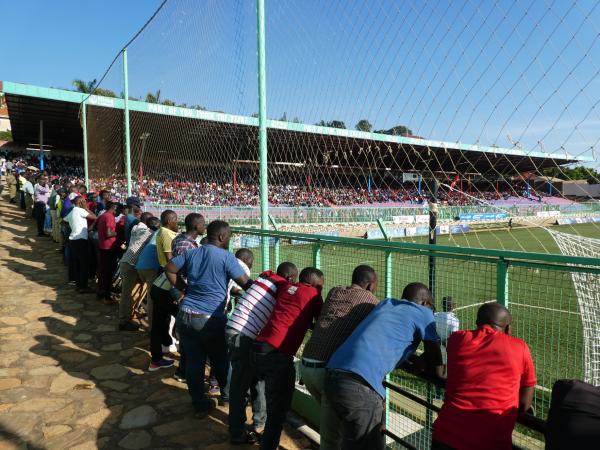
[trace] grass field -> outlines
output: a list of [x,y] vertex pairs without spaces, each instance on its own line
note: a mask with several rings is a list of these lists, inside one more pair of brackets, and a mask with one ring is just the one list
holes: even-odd
[[[567,269],[559,270],[511,266],[509,270],[509,307],[513,315],[514,334],[528,342],[535,364],[538,383],[535,400],[536,415],[545,418],[553,382],[562,378],[583,378],[584,363],[581,320],[578,311],[577,300],[570,273]],[[438,257],[436,261],[436,274],[435,295],[438,307],[441,307],[441,297],[449,295],[453,297],[462,328],[474,328],[477,308],[481,303],[496,300],[496,262],[482,262],[469,259],[457,259]],[[549,253],[560,253],[552,237],[542,229],[516,229],[512,231],[488,231],[450,236],[446,235],[438,236],[438,244],[445,245]],[[326,290],[334,285],[349,284],[352,270],[357,264],[370,264],[381,276],[377,294],[383,299],[385,290],[385,253],[380,250],[326,244],[321,248],[320,265],[326,277]],[[403,286],[412,281],[428,282],[428,257],[394,252],[392,288],[393,296],[400,297]],[[293,261],[300,268],[313,265],[313,247],[309,245],[283,245],[281,247],[280,261]],[[590,237],[600,237],[597,225],[584,224],[574,226],[554,227],[555,230]],[[395,374],[394,380],[421,395],[425,395],[425,385],[401,374]],[[256,249],[255,274],[261,266],[260,251]],[[425,242],[426,237],[411,238],[411,242]]]

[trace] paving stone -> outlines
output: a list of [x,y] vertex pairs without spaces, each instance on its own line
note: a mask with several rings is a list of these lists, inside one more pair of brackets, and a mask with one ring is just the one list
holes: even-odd
[[38,415],[35,413],[15,413],[11,410],[9,414],[0,415],[0,426],[8,430],[18,430],[20,436],[25,436],[31,433],[31,432],[38,422]]
[[92,335],[85,333],[80,333],[74,337],[74,340],[80,342],[84,342],[88,341],[92,339]]
[[21,318],[12,316],[7,316],[9,317],[0,317],[0,322],[1,322],[7,325],[23,325],[27,323],[27,321]]
[[81,425],[86,425],[96,429],[100,428],[107,422],[116,422],[118,417],[122,411],[122,405],[118,405],[110,408],[104,408],[94,413],[82,418],[76,422]]
[[17,378],[3,378],[1,379],[0,380],[0,391],[5,390],[12,389],[16,387],[21,385],[21,380]]
[[128,369],[123,366],[119,364],[111,364],[108,365],[97,367],[91,370],[91,375],[100,380],[118,379],[124,377],[129,373]]
[[143,405],[126,412],[120,422],[119,428],[124,429],[128,429],[139,428],[154,424],[158,420],[158,415],[154,408],[148,405]]
[[0,329],[0,334],[4,335],[5,334],[16,334],[18,333],[18,329],[15,327],[3,327],[1,328]]
[[[84,362],[89,356],[87,353],[83,352],[64,351],[56,356],[62,361],[74,363]],[[67,350],[66,348],[62,347],[61,350]]]
[[151,445],[152,437],[147,431],[143,430],[134,430],[126,435],[123,439],[119,441],[118,445],[124,449],[133,450],[141,449],[149,447]]
[[13,377],[21,373],[21,368],[15,367],[17,368],[4,368],[0,369],[0,377]]
[[62,368],[55,366],[41,366],[43,367],[38,367],[30,370],[29,373],[30,376],[53,375],[54,375],[58,374],[62,372]]
[[129,384],[117,381],[112,380],[108,380],[101,383],[101,387],[103,388],[107,388],[115,391],[120,392],[127,390],[130,386]]
[[40,413],[57,411],[64,407],[67,402],[68,401],[62,398],[56,398],[46,397],[44,398],[34,398],[26,400],[18,404],[11,409],[11,413],[20,412],[35,412]]
[[78,377],[72,376],[66,373],[61,373],[53,380],[50,389],[50,393],[55,394],[62,394],[66,393],[79,386],[86,389],[92,388],[96,385],[88,380],[85,380]]
[[65,425],[53,425],[49,426],[44,426],[42,429],[43,434],[45,439],[49,439],[55,436],[57,436],[68,432],[72,430],[71,426]]
[[162,437],[171,435],[176,434],[180,434],[186,431],[196,428],[198,425],[198,421],[191,417],[180,420],[173,421],[165,424],[163,424],[153,427],[153,430],[155,434]]
[[101,351],[118,351],[122,349],[122,347],[121,343],[115,343],[111,344],[105,345],[101,347]]

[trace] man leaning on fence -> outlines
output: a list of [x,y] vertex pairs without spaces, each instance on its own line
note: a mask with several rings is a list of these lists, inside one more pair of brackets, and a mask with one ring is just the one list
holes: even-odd
[[481,306],[477,314],[477,329],[468,331],[463,330],[453,333],[448,340],[448,373],[444,403],[433,428],[433,450],[473,450],[485,448],[491,450],[512,450],[512,433],[519,411],[527,411],[531,406],[536,381],[533,363],[527,344],[520,339],[510,336],[512,317],[506,308],[496,303],[488,303]]
[[320,449],[325,450],[337,450],[341,448],[342,434],[340,421],[324,391],[326,372],[325,368],[330,357],[379,302],[373,293],[376,289],[377,283],[377,275],[372,267],[365,265],[360,265],[353,270],[351,286],[339,286],[332,288],[329,292],[310,339],[306,345],[302,356],[301,369],[302,379],[307,389],[320,406]]
[[[331,357],[327,365],[327,373],[325,383],[325,392],[342,424],[342,449],[381,450],[385,447],[381,428],[384,411],[385,388],[383,382],[386,375],[402,364],[408,361],[414,362],[414,367],[423,364],[440,378],[444,375],[439,342],[432,310],[433,300],[430,290],[421,283],[410,283],[403,289],[402,300],[387,299],[378,304]],[[424,344],[424,352],[422,357],[415,357],[414,353],[422,340]]]

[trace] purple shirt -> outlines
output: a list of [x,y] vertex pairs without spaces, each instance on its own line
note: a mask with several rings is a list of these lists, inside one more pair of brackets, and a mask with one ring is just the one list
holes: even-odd
[[34,188],[34,201],[37,202],[42,202],[46,204],[48,203],[48,200],[50,196],[51,191],[49,186],[43,186],[39,184],[36,184]]

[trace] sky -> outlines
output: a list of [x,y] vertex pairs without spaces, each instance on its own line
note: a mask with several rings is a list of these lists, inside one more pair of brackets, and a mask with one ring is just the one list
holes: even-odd
[[[433,139],[557,152],[597,158],[600,123],[600,36],[596,27],[600,20],[600,2],[591,1],[471,2],[371,0],[266,0],[267,106],[269,118],[295,118],[304,123],[342,119],[350,129],[361,119],[368,119],[376,130],[401,124],[406,125],[417,135]],[[257,112],[256,17],[254,0],[171,0],[128,50],[130,95],[141,98],[160,89],[161,98],[224,112],[247,115]],[[0,79],[56,87],[69,87],[73,78],[99,79],[124,43],[133,35],[159,5],[160,0],[82,1],[5,0],[2,5],[5,36],[10,36],[0,67]],[[122,68],[120,59],[100,86],[122,92]]]

